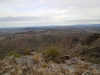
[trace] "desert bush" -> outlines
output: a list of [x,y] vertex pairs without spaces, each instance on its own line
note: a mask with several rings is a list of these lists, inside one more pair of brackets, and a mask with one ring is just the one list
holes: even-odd
[[0,57],[0,60],[2,60],[4,59]]
[[61,54],[61,52],[57,50],[58,49],[53,47],[47,50],[46,51],[45,53],[47,57],[51,58],[49,59],[55,61]]
[[42,66],[44,68],[46,68],[48,66],[45,62]]
[[30,52],[30,50],[26,50],[24,54],[25,55],[29,54]]
[[33,58],[37,64],[38,63],[41,61],[42,61],[42,57],[40,55],[36,54],[33,56]]
[[14,55],[14,57],[18,58],[22,56],[21,54],[16,53],[12,51],[10,52],[6,55],[10,56]]

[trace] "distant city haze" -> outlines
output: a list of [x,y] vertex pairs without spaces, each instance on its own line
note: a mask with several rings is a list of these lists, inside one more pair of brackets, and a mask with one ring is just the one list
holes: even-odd
[[17,27],[21,27],[38,26],[48,26],[61,25],[59,26],[66,25],[72,25],[81,24],[79,25],[84,24],[100,24],[100,0],[0,0],[0,28]]

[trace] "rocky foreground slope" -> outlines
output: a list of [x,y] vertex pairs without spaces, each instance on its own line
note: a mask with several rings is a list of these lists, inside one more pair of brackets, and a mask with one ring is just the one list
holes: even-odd
[[31,55],[23,56],[19,58],[15,58],[14,56],[7,57],[6,56],[4,60],[0,61],[0,75],[100,75],[100,64],[94,64],[81,59],[82,58],[73,57],[75,58],[70,58],[69,60],[65,60],[65,63],[61,63],[59,64],[52,61],[46,62],[45,62],[42,54],[40,53],[32,52]]

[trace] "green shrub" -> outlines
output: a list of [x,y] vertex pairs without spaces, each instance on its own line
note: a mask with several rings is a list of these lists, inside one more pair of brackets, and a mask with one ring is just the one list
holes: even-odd
[[10,52],[6,55],[10,56],[14,55],[14,57],[18,58],[22,56],[21,54],[16,53],[12,51]]
[[25,55],[29,54],[30,52],[30,50],[26,50],[24,54]]
[[0,58],[0,60],[3,60],[3,58]]
[[55,61],[61,54],[60,51],[57,50],[57,48],[53,48],[55,47],[51,48],[50,49],[46,51],[46,57],[47,55],[50,59],[51,60]]
[[46,68],[48,66],[45,62],[42,66],[44,68]]

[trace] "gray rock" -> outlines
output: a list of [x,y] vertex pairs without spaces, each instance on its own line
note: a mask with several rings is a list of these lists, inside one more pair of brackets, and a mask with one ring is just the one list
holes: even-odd
[[28,67],[26,66],[22,66],[22,68],[21,69],[23,74],[25,75],[28,70]]
[[6,74],[2,74],[5,75],[10,75],[10,73],[4,73]]
[[88,70],[86,70],[86,71],[81,74],[83,75],[94,75]]
[[29,58],[28,60],[27,58],[27,66],[30,67],[34,64],[34,62],[33,58]]
[[17,64],[21,64],[22,65],[26,63],[26,61],[27,61],[25,56],[23,56],[19,58],[15,58],[15,60]]
[[11,69],[10,72],[11,73],[17,71],[15,69]]
[[3,71],[0,71],[0,75],[4,74],[3,73]]
[[60,66],[62,70],[68,72],[70,74],[72,74],[76,72],[76,69],[74,67],[65,65],[61,65],[63,66]]
[[13,55],[9,57],[9,62],[11,63],[15,63],[15,57]]
[[[23,56],[19,58],[14,58],[13,56],[9,57],[8,58],[10,59],[5,58],[4,60],[0,61],[0,75],[11,75],[9,74],[14,75],[34,75],[32,74],[37,75],[100,75],[100,64],[96,64],[90,63],[86,61],[83,61],[79,58],[75,57],[65,61],[67,62],[62,64],[53,63],[55,62],[51,62],[45,63],[47,62],[43,61],[43,57],[41,53],[35,53],[35,55],[32,55]],[[39,58],[38,61],[38,63],[35,63],[37,58]],[[36,56],[34,57],[36,57],[36,59],[32,57]]]

